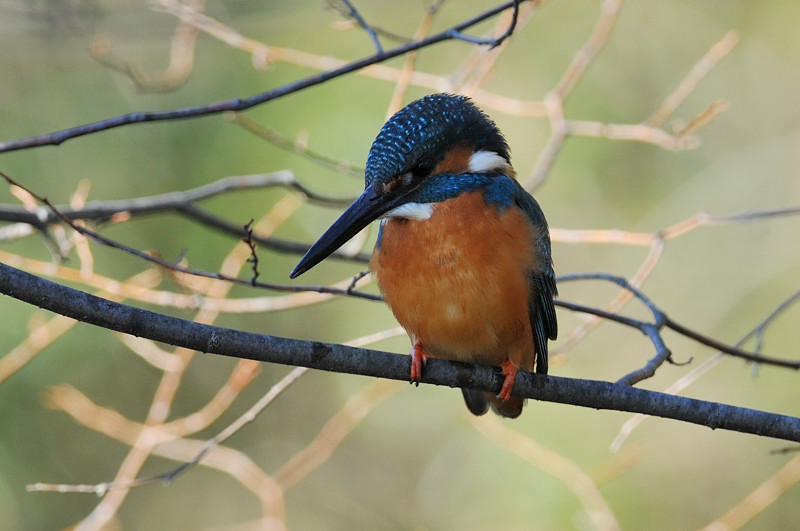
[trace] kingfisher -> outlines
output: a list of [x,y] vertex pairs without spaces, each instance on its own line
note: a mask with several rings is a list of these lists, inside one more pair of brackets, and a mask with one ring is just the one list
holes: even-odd
[[293,279],[312,268],[372,222],[381,219],[376,245],[369,265],[385,301],[412,341],[410,381],[419,384],[427,357],[499,366],[505,378],[498,394],[462,388],[468,410],[475,415],[484,415],[490,408],[501,417],[518,418],[525,400],[511,394],[518,370],[548,373],[548,340],[557,339],[557,322],[553,299],[557,293],[548,226],[540,205],[516,180],[507,143],[496,124],[466,96],[442,93],[429,95],[407,105],[385,122],[369,150],[365,172],[365,190],[302,257],[289,276]]

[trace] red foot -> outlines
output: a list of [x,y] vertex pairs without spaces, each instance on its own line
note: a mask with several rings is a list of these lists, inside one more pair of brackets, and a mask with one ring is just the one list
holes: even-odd
[[506,360],[500,365],[505,378],[500,391],[497,396],[497,398],[503,401],[507,401],[511,396],[511,394],[518,368],[510,360]]
[[417,342],[413,347],[410,353],[411,359],[410,382],[418,386],[420,380],[422,375],[422,369],[427,360],[427,356],[423,351],[421,343]]

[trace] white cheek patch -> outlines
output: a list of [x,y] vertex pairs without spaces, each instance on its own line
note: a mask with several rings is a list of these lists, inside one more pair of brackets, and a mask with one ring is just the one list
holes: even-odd
[[435,203],[406,203],[395,208],[384,214],[381,218],[399,218],[415,220],[426,220],[430,218],[435,208]]
[[510,164],[501,156],[494,152],[488,151],[476,151],[471,157],[468,164],[468,168],[470,172],[477,173],[489,172],[499,170],[507,170],[511,168]]

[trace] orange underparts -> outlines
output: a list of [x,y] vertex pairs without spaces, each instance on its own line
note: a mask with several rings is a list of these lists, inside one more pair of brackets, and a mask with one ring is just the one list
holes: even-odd
[[383,224],[381,243],[373,255],[370,265],[386,302],[412,341],[410,381],[418,383],[427,357],[440,358],[502,367],[505,378],[499,397],[505,401],[510,397],[517,370],[533,371],[535,363],[535,351],[529,315],[529,302],[536,294],[532,292],[529,271],[541,269],[539,261],[543,259],[533,244],[537,230],[523,211],[513,205],[503,207],[486,201],[479,189],[438,203],[428,220],[390,219]]

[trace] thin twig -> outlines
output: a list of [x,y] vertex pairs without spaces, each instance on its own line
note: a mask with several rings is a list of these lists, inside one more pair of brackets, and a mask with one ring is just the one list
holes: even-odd
[[[649,323],[642,321],[597,309],[566,302],[562,300],[555,300],[556,305],[570,309],[600,316],[627,326],[637,328],[652,340],[657,349],[657,357],[650,361],[655,363],[660,356],[662,363],[669,360],[669,351],[663,343],[658,330],[665,327],[701,344],[729,355],[760,363],[796,370],[800,369],[800,360],[794,361],[771,357],[762,355],[756,352],[751,352],[729,345],[693,330],[674,321],[639,290],[632,285],[624,278],[604,273],[584,273],[557,277],[558,282],[593,279],[609,281],[620,286],[629,291],[638,299],[643,302],[654,315],[654,323]],[[616,383],[623,383],[630,385],[639,381],[644,374],[652,375],[650,369],[652,368],[649,363],[645,368],[624,377]]]
[[735,31],[729,31],[721,40],[712,46],[709,50],[695,65],[686,76],[664,100],[644,124],[653,127],[659,127],[664,124],[675,111],[695,89],[705,77],[722,59],[728,55],[739,42],[739,34]]
[[[312,202],[334,206],[347,206],[352,202],[352,198],[330,198],[316,193],[298,181],[293,172],[288,169],[271,173],[228,177],[185,191],[173,192],[124,200],[102,201],[92,201],[78,208],[67,205],[57,205],[54,210],[44,207],[33,210],[15,205],[0,205],[0,221],[27,223],[39,229],[48,224],[60,221],[65,217],[71,220],[82,220],[105,221],[121,215],[135,215],[159,213],[177,210],[200,201],[231,192],[274,187],[282,187],[300,192]],[[16,182],[6,180],[24,191],[25,187]],[[241,236],[240,228],[235,235]]]
[[376,49],[376,54],[383,54],[384,52],[379,39],[376,33],[370,25],[366,21],[360,13],[349,0],[337,0],[340,2],[346,7],[347,16],[352,17],[370,37]]
[[[761,353],[762,345],[759,340],[767,328],[772,322],[800,299],[800,288],[781,302],[765,318],[733,345],[734,348],[738,348],[752,338],[756,338],[756,344],[753,350],[757,353]],[[720,362],[726,353],[719,351],[716,355],[711,357],[693,370],[668,387],[665,392],[672,394],[679,393]],[[618,452],[626,440],[637,426],[647,418],[645,415],[636,414],[621,427],[620,431],[612,443],[610,448],[612,452]]]
[[[169,62],[168,66],[163,70],[151,72],[147,71],[136,61],[119,57],[111,52],[111,45],[109,39],[103,35],[96,35],[89,49],[92,56],[104,65],[123,72],[131,79],[138,89],[144,92],[161,92],[174,91],[187,81],[193,70],[195,57],[197,36],[200,30],[194,25],[184,20],[180,20],[174,32],[170,47]],[[201,14],[205,6],[204,0],[190,0],[182,3],[182,8]]]
[[517,9],[517,0],[498,5],[435,35],[421,40],[401,45],[392,49],[348,63],[340,67],[318,74],[245,98],[235,98],[223,100],[208,104],[165,111],[147,112],[135,112],[89,123],[41,135],[0,142],[0,153],[49,145],[58,145],[70,139],[135,123],[179,120],[212,115],[230,111],[242,111],[342,76],[373,64],[379,63],[439,43],[459,38],[463,31],[508,9]]
[[262,125],[242,113],[229,112],[223,115],[227,120],[260,137],[281,149],[295,153],[325,167],[357,177],[364,178],[364,168],[351,164],[345,160],[337,159],[298,145],[296,142],[292,142],[275,130]]
[[253,224],[255,220],[251,219],[248,223],[243,226],[246,236],[241,239],[247,245],[250,250],[250,256],[247,260],[251,265],[252,272],[251,283],[252,284],[256,283],[260,273],[258,268],[259,264],[259,260],[257,252],[257,247],[255,242],[253,239]]
[[105,246],[119,250],[151,263],[156,264],[169,270],[200,277],[226,281],[235,284],[245,285],[282,292],[298,292],[311,291],[322,293],[344,295],[371,300],[381,300],[378,295],[351,290],[345,290],[321,286],[295,286],[263,282],[252,279],[248,280],[230,276],[217,272],[209,272],[183,266],[176,262],[168,261],[149,253],[144,252],[104,236],[87,228],[78,225],[60,212],[48,199],[33,192],[0,171],[0,176],[8,182],[25,190],[46,206],[75,231]]
[[503,448],[564,483],[580,501],[592,523],[592,528],[601,531],[618,531],[620,526],[611,508],[603,497],[594,481],[573,461],[522,433],[510,427],[494,416],[470,417],[471,425],[497,446]]
[[262,411],[309,370],[304,367],[297,367],[277,383],[271,387],[269,392],[260,399],[235,421],[218,434],[205,442],[201,451],[196,454],[193,459],[168,472],[147,479],[148,482],[159,481],[169,484],[184,471],[200,463],[207,453],[237,432],[245,425],[256,419],[258,415]]
[[[631,385],[653,375],[658,366],[666,361],[670,361],[670,353],[659,333],[660,327],[665,326],[705,345],[747,360],[794,369],[800,369],[800,361],[790,361],[760,355],[735,348],[676,323],[662,312],[638,290],[623,278],[603,273],[587,273],[578,275],[561,276],[560,281],[599,279],[613,282],[628,290],[645,303],[654,315],[655,322],[651,323],[622,317],[616,314],[559,300],[555,304],[571,309],[600,316],[638,329],[650,338],[656,348],[656,356],[643,368],[622,378],[619,383]],[[212,273],[189,268],[162,259],[107,238],[84,227],[77,225],[62,214],[45,198],[24,187],[0,171],[0,176],[13,185],[20,187],[49,208],[74,230],[104,245],[118,249],[171,270],[196,276],[226,281],[231,283],[287,292],[313,291],[323,293],[344,295],[378,301],[383,299],[378,295],[351,290],[320,286],[291,286],[260,282],[253,278],[247,280],[216,273]]]
[[[207,226],[237,237],[242,237],[242,232],[240,226],[208,212],[203,209],[192,204],[188,204],[178,207],[177,212],[190,218],[194,219]],[[310,245],[272,236],[268,237],[263,237],[254,233],[251,238],[260,246],[276,251],[290,254],[301,255],[308,251]],[[329,255],[333,258],[360,263],[369,263],[370,254],[363,253],[351,254],[341,249]]]
[[515,0],[513,3],[513,14],[508,27],[504,33],[498,37],[494,38],[483,38],[475,37],[463,34],[462,32],[454,29],[449,31],[453,38],[478,45],[488,45],[490,50],[495,48],[500,45],[513,34],[516,26],[519,10],[519,4],[520,0]]
[[594,58],[605,46],[616,23],[619,11],[622,6],[622,0],[605,0],[602,5],[600,16],[591,35],[585,44],[574,56],[572,62],[565,72],[553,91],[561,101],[565,100],[572,91]]

